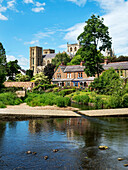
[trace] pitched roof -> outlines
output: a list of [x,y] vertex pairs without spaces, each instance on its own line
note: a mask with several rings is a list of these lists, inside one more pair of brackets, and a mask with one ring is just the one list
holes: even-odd
[[120,69],[127,70],[128,70],[128,62],[115,62],[113,63],[109,63],[105,65],[103,65],[103,67],[106,71],[107,70],[112,67],[113,68],[116,70]]
[[47,54],[43,55],[43,58],[47,59],[50,58],[55,58],[56,54],[57,53],[50,53],[52,54]]
[[85,68],[85,66],[77,65],[73,65],[71,66],[66,66],[66,67],[64,71],[65,72],[83,72]]
[[63,72],[64,72],[64,71],[67,66],[63,65],[58,66],[60,67]]

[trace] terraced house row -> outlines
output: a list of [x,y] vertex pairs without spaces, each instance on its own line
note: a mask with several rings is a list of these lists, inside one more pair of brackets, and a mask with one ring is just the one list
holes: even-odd
[[[61,64],[55,71],[54,76],[53,74],[52,84],[57,84],[59,86],[70,86],[83,87],[87,87],[91,84],[90,83],[94,81],[95,77],[88,77],[84,71],[85,69],[85,65],[84,67],[82,61],[80,65],[78,65],[66,66]],[[118,62],[108,63],[106,59],[103,65],[104,70],[108,70],[110,68],[114,68],[120,76],[126,80],[127,80],[128,76],[128,62]]]

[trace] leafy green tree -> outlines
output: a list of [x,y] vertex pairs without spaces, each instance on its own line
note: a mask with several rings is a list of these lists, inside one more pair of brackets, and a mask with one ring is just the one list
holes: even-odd
[[106,27],[103,23],[104,19],[99,17],[99,16],[92,15],[90,20],[89,18],[88,21],[85,22],[86,24],[84,28],[84,32],[79,35],[77,39],[79,40],[82,47],[80,50],[78,50],[77,54],[80,54],[84,60],[85,62],[85,67],[86,67],[85,71],[88,76],[95,76],[95,74],[97,74],[99,78],[99,75],[103,70],[101,63],[102,56],[100,53],[101,51],[105,51],[105,49],[109,49],[108,50],[111,48],[111,39],[109,36],[108,27]]
[[110,69],[103,72],[102,75],[99,76],[99,78],[95,78],[94,81],[95,82],[92,82],[90,86],[91,88],[96,90],[96,92],[102,94],[117,95],[117,94],[121,96],[123,95],[124,91],[124,86],[123,79],[120,78],[118,73],[116,73],[116,71],[112,68],[110,68]]
[[2,43],[0,43],[0,88],[1,88],[3,83],[6,79],[6,63],[7,65],[6,60],[6,56],[5,49],[3,47]]
[[41,72],[39,73],[38,73],[33,77],[33,81],[34,81],[36,85],[42,84],[46,84],[50,81],[48,81],[48,77],[43,74],[45,73]]
[[69,63],[66,64],[69,65],[79,65],[81,63],[82,59],[81,55],[75,55]]
[[50,63],[51,64],[46,65],[44,69],[44,75],[48,77],[50,83],[50,79],[51,80],[54,73],[54,69],[56,67],[54,65]]
[[65,65],[69,62],[70,62],[70,57],[66,54],[68,53],[59,53],[54,57],[56,58],[52,59],[52,64],[57,67],[62,63]]
[[18,74],[17,74],[15,79],[17,80],[15,81],[21,82],[30,81],[30,77],[27,75],[23,75],[20,73]]
[[20,72],[18,70],[22,68],[18,65],[18,60],[14,60],[16,61],[9,61],[7,64],[7,77],[8,75],[10,80],[15,80],[16,73],[17,74]]
[[33,70],[29,70],[31,69],[27,70],[26,71],[26,75],[28,75],[31,79],[33,76]]

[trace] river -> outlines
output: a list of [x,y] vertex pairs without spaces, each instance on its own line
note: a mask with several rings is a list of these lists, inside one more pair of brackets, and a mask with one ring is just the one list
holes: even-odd
[[[127,169],[124,164],[128,163],[128,118],[91,118],[84,117],[80,118],[71,118],[57,119],[59,118],[45,119],[28,120],[18,121],[0,121],[0,169],[4,170],[17,169],[29,169],[36,170],[40,169],[47,170],[55,170],[57,169],[72,170],[82,169],[93,170],[120,169]],[[101,145],[105,145],[110,148],[106,150],[100,150],[98,147]],[[27,150],[28,151],[36,152],[38,154],[26,154]],[[125,159],[122,161],[116,160],[120,157]],[[45,156],[49,156],[47,160],[44,159]],[[57,148],[57,153],[52,151]]]

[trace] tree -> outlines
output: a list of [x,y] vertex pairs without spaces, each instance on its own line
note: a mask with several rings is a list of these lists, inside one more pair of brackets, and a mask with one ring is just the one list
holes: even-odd
[[50,79],[51,80],[54,73],[54,69],[56,67],[54,65],[50,63],[51,64],[46,65],[44,69],[44,75],[48,77],[50,83]]
[[47,76],[45,76],[43,72],[39,72],[41,73],[37,73],[33,78],[33,82],[34,81],[36,85],[43,84],[47,84],[48,83],[48,79]]
[[31,79],[33,76],[33,70],[29,70],[31,69],[27,70],[26,71],[26,75],[28,75]]
[[70,62],[70,57],[66,54],[68,53],[59,53],[54,57],[56,58],[52,59],[52,64],[57,67],[62,63],[65,65],[69,62]]
[[18,60],[14,60],[16,61],[11,61],[7,63],[7,77],[8,75],[10,80],[14,80],[17,73],[18,75],[19,71],[18,70],[22,68],[18,65]]
[[117,93],[121,96],[123,92],[124,86],[123,79],[120,78],[118,73],[112,68],[110,68],[110,69],[103,72],[102,75],[99,76],[99,78],[95,78],[94,81],[95,82],[92,82],[90,86],[91,88],[96,90],[97,93],[113,95],[111,94],[117,94]]
[[82,59],[81,55],[75,55],[69,63],[66,64],[69,65],[79,65],[81,63]]
[[30,77],[27,75],[23,75],[20,73],[18,74],[17,74],[15,79],[17,80],[15,81],[21,82],[30,81]]
[[3,83],[6,79],[6,63],[7,65],[6,60],[6,56],[5,49],[3,47],[2,43],[0,43],[0,88],[1,88]]
[[112,42],[111,43],[111,39],[109,36],[108,27],[106,27],[103,23],[104,19],[99,17],[99,16],[92,15],[90,20],[89,18],[88,21],[84,22],[86,23],[86,26],[84,28],[84,32],[79,35],[77,39],[79,40],[81,45],[82,45],[82,48],[78,50],[77,54],[81,54],[81,55],[85,62],[85,71],[88,76],[95,76],[95,74],[97,74],[99,78],[99,75],[102,71],[103,69],[101,63],[100,65],[102,55],[98,52],[105,51],[105,49],[106,49],[110,50]]

